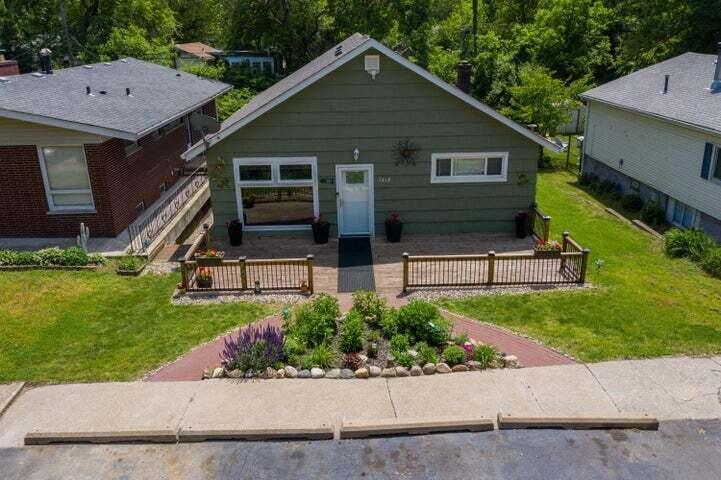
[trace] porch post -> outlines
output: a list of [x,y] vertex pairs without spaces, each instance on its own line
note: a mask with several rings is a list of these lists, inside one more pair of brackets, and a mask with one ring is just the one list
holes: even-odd
[[247,285],[247,280],[246,261],[247,257],[243,256],[242,256],[238,258],[239,262],[239,265],[241,277],[241,287],[243,291],[247,290],[248,286]]
[[487,285],[492,286],[493,284],[495,273],[495,258],[496,254],[495,251],[489,251],[488,256],[488,272]]
[[402,292],[405,293],[407,292],[408,284],[408,273],[409,254],[405,251],[402,255],[403,259],[403,271],[402,276],[403,274],[403,280],[402,278],[403,283]]
[[308,271],[308,287],[311,294],[315,293],[314,292],[313,266],[313,258],[314,258],[312,254],[308,254],[306,258],[306,262]]
[[587,248],[586,247],[583,251],[582,261],[581,268],[581,272],[579,280],[579,283],[583,284],[586,280],[587,269],[588,265],[588,260],[590,252],[591,251]]

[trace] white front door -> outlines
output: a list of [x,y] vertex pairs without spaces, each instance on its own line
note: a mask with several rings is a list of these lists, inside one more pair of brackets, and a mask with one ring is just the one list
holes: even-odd
[[337,207],[338,214],[339,236],[372,235],[374,230],[373,207],[373,165],[337,165],[336,172]]

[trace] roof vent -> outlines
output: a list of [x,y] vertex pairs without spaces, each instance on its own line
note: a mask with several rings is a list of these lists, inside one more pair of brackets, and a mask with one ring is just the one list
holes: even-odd
[[103,65],[108,66],[112,65],[108,62],[104,62]]
[[717,45],[717,56],[714,77],[709,90],[713,93],[717,93],[721,92],[721,41]]
[[130,88],[126,88],[126,96],[131,97],[132,97],[131,90]]
[[41,73],[39,72],[35,72],[31,74],[31,75],[36,78],[42,78],[45,76]]
[[664,78],[664,85],[662,93],[665,94],[669,93],[668,92],[669,85],[670,75],[666,74]]
[[365,55],[364,61],[365,71],[369,73],[374,81],[376,76],[380,71],[380,55]]
[[126,64],[128,63],[128,60],[126,59],[121,59],[120,62]]
[[91,96],[91,97],[95,95],[91,92],[91,88],[90,86],[86,86],[86,95]]
[[106,95],[107,93],[108,92],[104,90],[100,90],[99,93],[102,95]]
[[93,69],[93,66],[91,65],[85,65],[82,67],[89,70]]
[[342,45],[338,45],[335,50],[335,56],[337,57],[342,55],[343,54]]
[[10,83],[10,79],[6,77],[0,77],[0,84]]

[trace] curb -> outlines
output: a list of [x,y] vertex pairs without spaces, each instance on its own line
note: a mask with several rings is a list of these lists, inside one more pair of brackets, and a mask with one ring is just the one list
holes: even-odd
[[169,429],[165,430],[131,431],[89,432],[32,432],[25,435],[24,442],[25,446],[36,445],[64,444],[75,443],[108,444],[111,443],[177,443],[176,431]]
[[620,414],[606,417],[602,416],[571,416],[537,415],[516,416],[499,412],[497,420],[499,430],[516,429],[569,429],[576,430],[599,429],[622,429],[659,430],[659,420],[647,413],[636,413]]
[[332,440],[334,437],[334,427],[328,424],[323,424],[319,427],[291,428],[286,427],[266,428],[254,428],[223,430],[217,430],[213,429],[205,430],[193,430],[190,428],[181,429],[178,435],[178,441],[182,443],[227,440],[262,441],[281,440]]
[[4,403],[0,407],[0,416],[2,416],[9,408],[15,400],[21,393],[23,391],[26,384],[25,382],[20,382],[19,386],[16,389]]
[[492,420],[484,417],[473,419],[448,418],[444,419],[426,419],[422,418],[406,419],[397,419],[362,421],[343,421],[340,430],[340,439],[354,439],[383,436],[406,435],[424,435],[434,433],[475,432],[494,431],[494,424]]

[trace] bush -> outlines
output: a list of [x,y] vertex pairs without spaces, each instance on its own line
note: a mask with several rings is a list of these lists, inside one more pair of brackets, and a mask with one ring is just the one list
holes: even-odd
[[686,230],[676,229],[672,229],[664,235],[664,245],[666,254],[671,257],[676,258],[687,257],[695,261],[699,261],[706,255],[707,251],[711,250],[717,247],[715,241],[703,231],[698,229],[690,229]]
[[7,266],[15,265],[16,263],[17,252],[12,250],[0,250],[0,265]]
[[665,211],[657,201],[650,201],[643,206],[640,212],[641,219],[649,225],[653,226],[657,226],[661,224],[665,221]]
[[132,256],[126,256],[121,258],[118,262],[117,271],[137,271],[143,266],[144,262],[143,258]]
[[387,309],[383,314],[380,322],[380,326],[384,336],[389,339],[393,337],[398,331],[398,310],[394,309]]
[[409,368],[415,364],[415,360],[411,354],[407,352],[402,352],[397,355],[395,359],[396,364],[404,367]]
[[593,173],[582,173],[579,177],[578,181],[579,185],[584,186],[589,186],[597,183],[599,179],[598,175],[597,175]]
[[356,311],[351,310],[346,317],[340,337],[340,350],[344,353],[351,353],[360,351],[363,347],[363,338],[364,322],[360,313]]
[[86,252],[82,249],[78,247],[72,247],[63,251],[60,260],[60,265],[67,266],[84,266],[88,264],[88,257]]
[[416,349],[418,353],[418,357],[417,357],[419,364],[423,365],[427,363],[434,363],[434,364],[438,362],[438,355],[436,350],[424,342],[422,342],[416,345]]
[[443,350],[443,357],[450,366],[461,364],[465,362],[466,358],[466,352],[463,348],[456,345],[452,345],[447,347]]
[[639,195],[635,194],[631,194],[629,195],[625,195],[622,199],[622,207],[627,210],[640,211],[643,207],[643,200]]
[[287,323],[286,330],[288,334],[294,336],[302,342],[306,347],[315,347],[327,344],[333,339],[337,329],[337,324],[336,320],[340,314],[337,300],[329,295],[321,294],[317,299],[312,302],[301,305],[296,311],[294,318]]
[[301,366],[305,369],[309,369],[314,367],[323,368],[328,368],[332,366],[336,359],[335,353],[328,345],[319,345],[303,358]]
[[607,179],[602,181],[598,185],[598,190],[600,193],[609,194],[616,193],[617,189],[616,183],[611,180]]
[[480,362],[482,369],[490,368],[491,364],[498,354],[495,348],[490,345],[477,345],[473,351],[473,360]]
[[701,266],[704,271],[717,278],[721,279],[721,247],[716,247],[707,251],[703,258],[701,260]]
[[50,248],[42,249],[36,252],[39,259],[39,264],[44,266],[55,265],[60,265],[63,253],[63,250],[57,247],[52,247]]
[[258,372],[275,365],[283,359],[284,340],[282,330],[273,326],[259,327],[249,326],[238,335],[237,340],[226,339],[224,349],[220,356],[223,364],[230,369],[237,368],[245,371],[249,370]]
[[439,345],[446,341],[450,335],[450,323],[441,317],[439,309],[435,306],[427,302],[416,300],[412,300],[410,303],[400,308],[398,312],[397,325],[397,332],[408,335],[412,343],[423,341],[431,345]]
[[400,334],[396,334],[391,338],[390,343],[390,349],[394,356],[407,352],[410,347],[409,339],[407,335]]
[[371,330],[366,334],[366,339],[368,342],[372,342],[376,343],[380,340],[381,336],[379,332],[376,330]]
[[91,253],[93,254],[88,254],[88,264],[97,265],[102,265],[106,263],[107,259],[103,256],[101,254],[95,253]]
[[457,345],[461,346],[468,342],[469,341],[469,337],[467,333],[462,333],[453,337],[453,343]]
[[294,365],[298,365],[302,357],[306,353],[306,349],[302,342],[295,337],[287,336],[284,343],[283,348],[283,353],[289,364]]
[[21,252],[16,252],[13,265],[22,266],[40,265],[40,259],[36,253],[32,252],[27,252],[23,251]]
[[386,300],[378,296],[377,293],[368,291],[358,291],[353,293],[353,309],[359,312],[362,317],[372,319],[368,322],[373,325],[377,324],[382,319],[386,306]]

